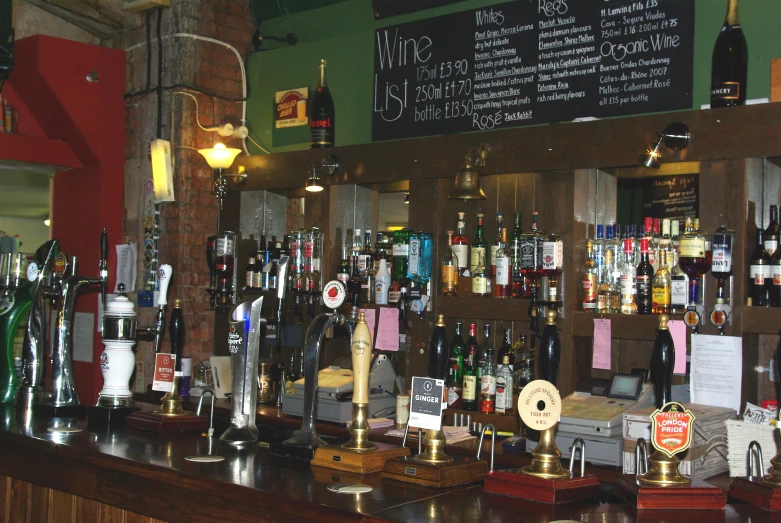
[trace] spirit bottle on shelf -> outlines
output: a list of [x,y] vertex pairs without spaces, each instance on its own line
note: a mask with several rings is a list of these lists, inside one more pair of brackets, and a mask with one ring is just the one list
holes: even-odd
[[372,230],[366,230],[364,237],[364,245],[358,256],[358,269],[362,274],[373,267],[373,251],[371,243],[371,238]]
[[699,289],[702,276],[710,271],[710,262],[708,258],[708,252],[706,248],[708,243],[706,235],[694,227],[694,223],[691,218],[687,218],[685,232],[680,236],[679,266],[687,275],[689,279],[688,307],[698,304]]
[[770,277],[772,281],[770,286],[769,297],[770,305],[774,307],[781,307],[781,249],[776,249],[770,260]]
[[621,299],[620,312],[623,314],[635,314],[639,311],[636,302],[636,295],[637,289],[636,284],[637,270],[632,261],[633,243],[633,239],[624,239],[624,260],[620,267],[620,277]]
[[594,312],[596,308],[597,294],[599,283],[598,269],[593,258],[593,242],[589,240],[586,244],[586,259],[581,266],[580,277],[581,285],[580,302],[583,310]]
[[406,283],[408,272],[409,250],[409,240],[411,229],[405,228],[393,232],[393,265],[392,280],[401,284]]
[[598,224],[596,227],[595,238],[593,244],[593,258],[596,266],[599,271],[604,264],[604,253],[605,249],[604,230],[604,225]]
[[603,267],[601,268],[600,283],[597,295],[596,313],[612,313],[619,312],[620,308],[620,286],[619,288],[620,273],[615,269],[613,261],[613,254],[611,250],[605,250],[605,259]]
[[495,254],[495,274],[494,297],[501,298],[509,298],[511,295],[512,272],[511,261],[512,257],[511,253],[507,247],[507,232],[506,228],[501,228],[501,235],[498,248]]
[[640,239],[640,262],[636,269],[636,283],[637,295],[636,299],[638,314],[653,314],[652,282],[654,274],[653,268],[649,260],[649,248],[647,239]]
[[484,325],[484,343],[478,368],[480,389],[479,398],[479,406],[478,410],[482,413],[491,413],[494,411],[496,388],[496,378],[494,369],[493,356],[494,356],[490,339],[490,324]]
[[778,247],[779,235],[781,232],[778,221],[778,205],[770,205],[770,221],[763,235],[764,247],[768,254],[772,257]]
[[247,289],[251,289],[254,288],[254,276],[256,271],[255,258],[256,254],[253,250],[250,255],[245,271],[245,284]]
[[490,288],[490,279],[486,268],[484,258],[484,250],[478,253],[478,260],[477,264],[472,271],[472,295],[480,297],[486,297],[491,295]]
[[542,275],[542,234],[537,230],[539,217],[537,211],[534,211],[532,217],[532,227],[530,231],[521,234],[521,274],[523,275],[525,288],[523,297],[527,298],[537,291],[537,284],[538,280]]
[[477,411],[477,373],[476,362],[479,346],[476,337],[476,324],[473,323],[469,325],[469,334],[466,344],[466,354],[464,362],[464,367],[462,389],[462,409],[468,411]]
[[504,241],[506,247],[506,238],[502,240],[501,234],[502,234],[503,213],[497,213],[497,231],[494,242],[491,246],[489,259],[491,267],[491,275],[494,276],[496,275],[496,254],[499,248],[500,248],[501,242]]
[[363,249],[363,241],[361,231],[361,229],[354,229],[353,234],[353,240],[351,248],[350,256],[356,260],[359,260],[359,258]]
[[[513,351],[511,340],[511,328],[507,327],[504,332],[504,337],[503,342],[497,353],[497,361],[502,361],[504,356],[511,356]],[[512,363],[507,363],[509,364],[511,372],[514,368]]]
[[521,249],[521,236],[522,232],[521,225],[521,213],[514,213],[514,223],[510,239],[509,247],[512,254],[512,263],[515,267],[516,262],[520,263]]
[[378,262],[378,269],[375,278],[375,303],[378,305],[388,305],[389,300],[388,295],[391,283],[391,278],[388,270],[384,252],[381,252]]
[[542,273],[547,279],[547,295],[543,301],[550,307],[558,309],[562,306],[562,299],[561,290],[563,266],[563,243],[561,237],[555,233],[551,233],[543,242],[542,263]]
[[337,280],[341,281],[345,286],[345,290],[351,277],[351,271],[349,262],[347,257],[342,257],[341,261],[337,270]]
[[723,225],[716,230],[713,235],[712,248],[711,271],[712,275],[717,279],[719,288],[723,288],[727,279],[732,275],[732,250],[734,235],[735,232]]
[[452,240],[452,248],[458,264],[458,274],[463,275],[466,273],[469,267],[469,243],[465,233],[465,221],[463,212],[459,212],[456,232]]
[[666,258],[666,253],[661,250],[659,260],[657,260],[658,269],[655,274],[652,283],[652,314],[669,314],[670,310],[670,304],[671,300],[670,295],[671,278],[667,267]]
[[462,407],[462,388],[464,365],[464,342],[461,333],[462,322],[456,322],[455,335],[450,344],[449,370],[451,379],[447,385],[447,397],[448,407],[459,409]]
[[484,237],[483,214],[479,213],[477,216],[477,223],[476,236],[471,248],[470,262],[469,267],[470,273],[476,269],[480,255],[483,255],[483,263],[485,266],[486,260],[486,243]]
[[501,357],[496,374],[496,386],[495,409],[495,413],[506,415],[514,413],[513,404],[513,391],[512,368],[509,355],[505,355]]
[[346,299],[356,307],[360,307],[362,303],[362,292],[363,278],[358,269],[358,258],[354,256],[352,263],[352,273],[347,285],[348,294]]
[[457,259],[452,244],[452,237],[453,231],[447,231],[448,235],[448,245],[445,250],[445,254],[443,258],[441,270],[442,280],[441,279],[442,287],[441,294],[447,296],[457,296],[457,289],[458,267]]
[[751,297],[753,306],[768,306],[767,294],[769,289],[770,273],[770,263],[771,259],[764,247],[763,229],[757,228],[757,244],[755,250],[750,259],[749,266],[749,296]]

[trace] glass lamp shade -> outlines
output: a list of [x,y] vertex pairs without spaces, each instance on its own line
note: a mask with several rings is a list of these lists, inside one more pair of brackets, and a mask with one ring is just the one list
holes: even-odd
[[212,169],[225,169],[231,166],[235,158],[241,151],[241,149],[235,148],[228,148],[224,145],[220,143],[216,143],[213,148],[207,149],[199,149],[198,151],[206,160],[209,165]]

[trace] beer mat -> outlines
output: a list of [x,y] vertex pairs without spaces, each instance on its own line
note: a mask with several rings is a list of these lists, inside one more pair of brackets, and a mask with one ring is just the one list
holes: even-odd
[[[445,437],[446,443],[451,444],[472,439],[476,439],[476,436],[471,435],[468,427],[464,426],[454,427],[456,426],[442,426],[442,431]],[[393,429],[384,434],[387,436],[404,438],[404,429]],[[417,439],[417,431],[414,427],[410,429],[408,436],[409,439]],[[421,433],[425,434],[425,429]]]
[[[395,425],[395,421],[391,419],[387,418],[369,418],[368,423],[371,429],[378,428],[391,427]],[[345,424],[348,428],[352,425],[352,419]]]
[[351,494],[359,494],[371,492],[373,489],[371,486],[362,484],[334,484],[327,486],[328,490],[336,493]]
[[48,427],[47,430],[53,433],[66,433],[64,434],[73,433],[77,433],[82,431],[82,429],[77,427]]
[[220,462],[226,459],[222,456],[215,455],[199,456],[188,456],[184,458],[188,461],[204,463],[209,463]]

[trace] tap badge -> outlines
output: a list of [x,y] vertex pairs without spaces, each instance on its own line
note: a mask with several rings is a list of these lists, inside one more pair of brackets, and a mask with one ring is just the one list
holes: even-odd
[[670,457],[689,448],[693,435],[693,424],[695,416],[679,402],[669,402],[660,409],[655,410],[651,415],[651,438],[653,447]]
[[346,297],[346,290],[342,282],[333,279],[326,284],[322,292],[323,302],[329,309],[338,309],[343,303]]

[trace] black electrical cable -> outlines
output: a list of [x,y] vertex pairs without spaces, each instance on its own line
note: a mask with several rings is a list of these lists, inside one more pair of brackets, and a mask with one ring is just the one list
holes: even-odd
[[146,75],[146,88],[148,91],[151,87],[151,63],[152,59],[151,40],[151,11],[147,10],[145,18],[147,47]]
[[161,35],[161,22],[163,9],[161,7],[157,9],[157,26],[158,56],[158,71],[157,94],[157,138],[162,140],[162,111],[163,75],[163,43]]

